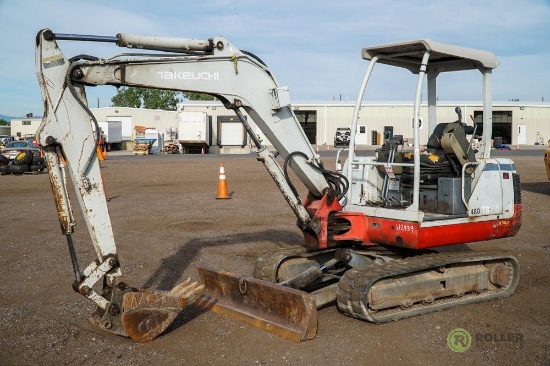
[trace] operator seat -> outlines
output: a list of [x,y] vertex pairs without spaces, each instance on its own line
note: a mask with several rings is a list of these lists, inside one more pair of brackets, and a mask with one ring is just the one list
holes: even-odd
[[[443,132],[443,135],[441,140],[441,144],[448,158],[454,166],[455,170],[460,170],[460,172],[465,165],[469,163],[474,163],[477,161],[474,150],[472,149],[471,145],[466,136],[474,132],[474,128],[465,124],[459,120],[453,123],[449,123]],[[466,169],[466,173],[471,173],[474,169],[472,165],[468,165]]]
[[445,130],[449,124],[450,123],[441,123],[437,124],[429,138],[426,147],[431,150],[441,150],[443,149],[441,143],[442,138]]
[[[445,131],[451,123],[439,123],[434,129],[428,140],[425,151],[420,156],[420,185],[426,188],[437,189],[438,179],[441,177],[455,177],[456,173],[453,169],[450,161],[442,145],[443,136]],[[403,167],[402,183],[404,187],[412,187],[414,178],[414,167]],[[413,162],[413,153],[404,154],[404,162]]]

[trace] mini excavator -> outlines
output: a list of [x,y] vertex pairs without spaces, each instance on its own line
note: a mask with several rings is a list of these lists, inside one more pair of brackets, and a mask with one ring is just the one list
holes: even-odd
[[[297,342],[315,337],[317,329],[317,308],[335,303],[343,314],[376,324],[512,295],[519,281],[519,263],[512,255],[471,251],[444,251],[440,247],[516,236],[522,219],[520,178],[511,159],[490,157],[492,125],[492,72],[499,60],[489,52],[425,40],[420,40],[363,48],[362,57],[370,62],[358,94],[350,130],[347,160],[341,169],[327,170],[308,140],[292,109],[288,88],[279,86],[272,72],[258,56],[239,49],[221,36],[203,40],[121,34],[111,36],[60,34],[44,28],[36,36],[36,68],[44,105],[44,116],[36,136],[44,151],[62,234],[66,237],[75,277],[73,288],[97,306],[91,319],[103,329],[144,343],[160,335],[186,305],[194,303]],[[257,160],[263,164],[296,217],[305,242],[295,247],[274,249],[257,257],[251,278],[208,267],[198,267],[201,283],[185,281],[169,292],[132,287],[123,279],[96,152],[99,139],[97,121],[87,104],[86,87],[101,85],[139,87],[202,93],[214,96],[237,115],[257,149]],[[405,144],[402,135],[389,136],[373,157],[355,154],[355,133],[367,84],[376,64],[404,68],[418,76],[414,104],[412,144]],[[472,126],[463,121],[460,107],[455,121],[437,121],[436,79],[440,73],[468,70],[482,73],[483,122]],[[72,239],[75,223],[67,187],[67,175],[71,180],[98,258],[81,270]],[[101,42],[138,50],[105,58],[82,54],[68,59],[58,46],[61,41]],[[419,130],[421,91],[427,79],[429,139],[422,144]],[[242,111],[250,117],[274,147],[273,153],[258,140]],[[307,189],[308,196],[302,201],[290,177],[289,168]],[[480,137],[480,144],[473,149],[470,136]]]

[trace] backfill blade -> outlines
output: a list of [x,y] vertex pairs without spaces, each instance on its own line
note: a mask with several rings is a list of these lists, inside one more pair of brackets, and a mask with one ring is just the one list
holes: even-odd
[[278,336],[298,342],[315,338],[317,329],[317,311],[315,301],[315,297],[305,292],[249,277],[245,277],[208,267],[199,267],[198,271],[205,288],[204,292],[198,298],[195,303],[205,308],[227,316],[233,319],[238,320]]

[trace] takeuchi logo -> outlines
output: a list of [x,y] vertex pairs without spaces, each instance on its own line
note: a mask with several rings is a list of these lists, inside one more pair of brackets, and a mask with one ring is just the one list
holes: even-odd
[[219,72],[192,72],[188,71],[182,72],[158,71],[157,73],[159,74],[161,79],[166,80],[219,80]]

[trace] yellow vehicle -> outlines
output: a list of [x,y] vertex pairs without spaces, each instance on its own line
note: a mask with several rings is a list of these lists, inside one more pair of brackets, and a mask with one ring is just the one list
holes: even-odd
[[545,150],[544,161],[546,169],[547,176],[550,181],[550,148],[549,148]]

